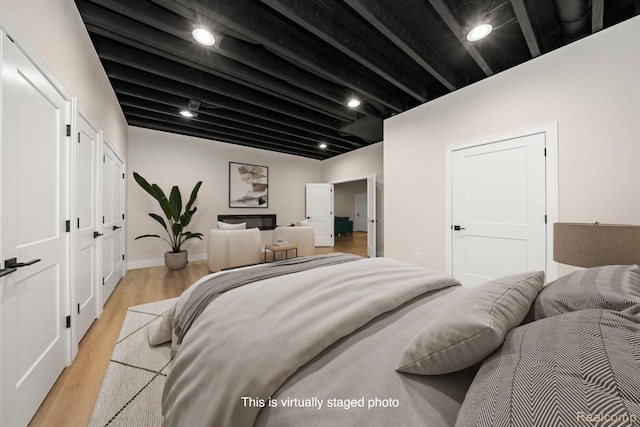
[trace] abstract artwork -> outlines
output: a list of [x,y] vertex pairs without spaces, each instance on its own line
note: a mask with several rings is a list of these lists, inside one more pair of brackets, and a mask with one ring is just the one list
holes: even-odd
[[229,208],[268,208],[268,167],[234,162],[229,162]]

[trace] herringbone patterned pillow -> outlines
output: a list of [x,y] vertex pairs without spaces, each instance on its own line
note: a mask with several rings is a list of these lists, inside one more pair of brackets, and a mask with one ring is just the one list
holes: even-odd
[[585,310],[556,316],[515,328],[507,336],[501,348],[483,363],[468,391],[457,420],[456,427],[471,426],[585,426],[589,425],[610,426],[636,426],[640,424],[640,317],[609,310]]
[[529,318],[533,320],[537,320],[563,313],[589,309],[602,309],[618,311],[636,315],[640,313],[640,268],[636,265],[612,265],[586,269],[564,276],[549,284],[541,291],[533,304]]

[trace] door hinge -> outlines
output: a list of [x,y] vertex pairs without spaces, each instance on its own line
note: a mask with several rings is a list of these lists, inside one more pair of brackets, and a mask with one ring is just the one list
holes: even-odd
[[124,172],[122,175],[122,179],[125,179],[125,175]]
[[71,135],[71,126],[72,125],[68,124],[66,126],[66,136],[70,137]]
[[123,253],[122,258],[123,262],[125,260],[125,256]]
[[544,155],[546,158],[547,154],[547,150],[548,149],[544,148]]
[[103,276],[102,280],[102,284],[105,285],[105,279]]
[[106,163],[106,155],[103,155],[103,163]]
[[103,216],[102,219],[102,223],[105,224],[105,216]]
[[77,229],[80,229],[80,218],[77,218]]
[[81,135],[78,131],[78,134],[77,143],[80,143],[81,141]]
[[125,214],[122,214],[122,218],[124,221],[125,217]]
[[547,215],[545,215],[544,218],[544,223],[547,224]]
[[78,302],[77,307],[77,313],[80,314],[80,305]]
[[71,326],[71,316],[67,316],[66,319],[66,328],[70,328]]
[[65,232],[70,232],[71,230],[71,224],[70,220],[66,220],[65,223]]

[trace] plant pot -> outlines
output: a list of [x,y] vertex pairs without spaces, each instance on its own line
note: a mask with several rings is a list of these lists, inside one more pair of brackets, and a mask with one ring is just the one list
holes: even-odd
[[165,264],[168,269],[173,270],[179,270],[184,268],[188,263],[188,251],[181,251],[179,252],[165,252]]

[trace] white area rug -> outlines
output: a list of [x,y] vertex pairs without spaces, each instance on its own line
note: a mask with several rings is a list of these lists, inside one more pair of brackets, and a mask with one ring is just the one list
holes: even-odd
[[130,307],[127,312],[102,385],[89,426],[117,426],[154,427],[162,425],[161,406],[161,397],[165,382],[167,367],[170,361],[170,343],[154,347],[148,346],[146,327],[152,323],[158,321],[176,299],[174,298],[153,303]]

